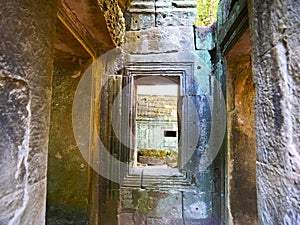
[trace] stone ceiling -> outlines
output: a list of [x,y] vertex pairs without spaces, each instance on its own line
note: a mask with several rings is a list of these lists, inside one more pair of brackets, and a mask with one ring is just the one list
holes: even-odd
[[[118,43],[115,32],[111,29],[119,29],[117,21],[114,25],[107,26],[108,18],[116,20],[115,13],[118,17],[124,12],[129,1],[127,0],[112,1],[100,0],[84,0],[80,1],[76,0],[60,0],[58,3],[56,32],[55,55],[55,60],[63,58],[71,58],[75,57],[84,58],[96,58],[105,52],[115,47]],[[107,11],[100,7],[102,3],[106,6],[104,8],[108,7]],[[117,8],[121,12],[112,12]],[[114,5],[113,9],[109,8],[113,3]]]

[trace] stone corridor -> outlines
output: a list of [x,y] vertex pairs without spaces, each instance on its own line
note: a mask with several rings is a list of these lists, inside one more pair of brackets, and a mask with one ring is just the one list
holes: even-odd
[[[216,22],[206,27],[196,26],[197,2],[172,0],[86,0],[80,1],[70,0],[32,1],[0,1],[0,171],[0,224],[7,225],[196,225],[293,225],[300,224],[300,82],[299,78],[300,52],[300,2],[293,0],[280,1],[266,0],[220,0]],[[142,85],[148,92],[141,91]]]

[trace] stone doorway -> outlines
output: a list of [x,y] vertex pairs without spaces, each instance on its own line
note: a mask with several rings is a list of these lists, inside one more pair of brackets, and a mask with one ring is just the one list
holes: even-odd
[[248,28],[236,42],[226,55],[227,67],[226,75],[227,77],[227,103],[228,125],[228,180],[229,216],[229,220],[232,220],[234,224],[253,225],[258,223],[257,218],[256,175],[256,157],[254,121],[254,109],[255,85],[252,78],[251,56],[250,32]]

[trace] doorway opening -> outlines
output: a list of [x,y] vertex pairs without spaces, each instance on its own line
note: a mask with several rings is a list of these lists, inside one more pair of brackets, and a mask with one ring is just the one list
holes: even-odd
[[179,142],[179,136],[180,126],[178,112],[178,102],[180,95],[179,76],[136,76],[134,80],[134,115],[134,121],[135,144],[133,162],[133,171],[138,172],[142,171],[149,175],[168,175],[180,174],[178,170]]
[[[256,145],[254,124],[255,124],[254,110],[255,86],[252,78],[251,55],[250,31],[248,28],[236,42],[226,55],[227,67],[227,101],[228,123],[228,167],[231,173],[228,177],[228,191],[231,213],[234,223],[241,224],[250,225],[258,224],[257,213],[256,178]],[[240,199],[243,195],[248,197]]]
[[177,167],[178,149],[178,126],[177,111],[178,89],[178,84],[171,83],[162,85],[158,84],[150,85],[137,85],[136,108],[137,106],[136,115],[136,130],[137,164],[139,166],[147,165],[148,166],[154,166],[163,165],[173,167]]

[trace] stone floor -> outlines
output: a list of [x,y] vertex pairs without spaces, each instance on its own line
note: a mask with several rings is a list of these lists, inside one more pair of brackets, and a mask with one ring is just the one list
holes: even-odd
[[135,175],[145,175],[160,176],[177,177],[183,175],[179,172],[178,168],[173,168],[167,165],[155,165],[151,166],[144,166],[132,167],[130,170],[130,174]]

